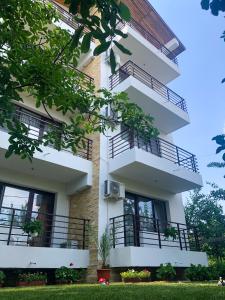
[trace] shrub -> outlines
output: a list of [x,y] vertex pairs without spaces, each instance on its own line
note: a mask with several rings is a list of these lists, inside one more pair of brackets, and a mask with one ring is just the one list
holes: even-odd
[[147,270],[138,271],[132,270],[128,270],[128,271],[120,273],[121,276],[123,280],[129,279],[133,279],[146,280],[150,279],[151,274],[152,273]]
[[39,272],[40,273],[36,272],[38,273],[22,273],[18,275],[18,280],[21,282],[26,282],[43,281],[47,281],[47,274]]
[[55,273],[55,277],[58,282],[65,283],[73,283],[78,281],[81,280],[84,274],[84,272],[83,270],[79,270],[68,268],[64,266],[63,267],[56,269]]
[[211,275],[211,279],[216,280],[218,280],[219,277],[225,278],[225,262],[222,260],[219,261],[215,260],[209,260],[209,270]]
[[186,268],[185,274],[186,278],[187,278],[192,281],[203,281],[210,280],[212,276],[212,275],[209,268],[201,265],[200,264],[196,265],[191,264],[191,267],[187,269]]
[[5,275],[3,271],[0,271],[0,284],[3,284],[6,276]]
[[161,280],[166,280],[170,281],[174,279],[175,279],[176,275],[176,272],[174,267],[169,263],[167,264],[161,264],[159,268],[157,269],[156,274],[157,278]]

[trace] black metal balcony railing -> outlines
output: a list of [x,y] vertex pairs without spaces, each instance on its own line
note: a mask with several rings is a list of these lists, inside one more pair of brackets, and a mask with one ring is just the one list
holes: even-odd
[[172,61],[176,64],[178,65],[178,60],[175,54],[165,47],[161,42],[157,40],[157,38],[153,36],[150,32],[145,29],[133,19],[132,19],[128,22],[120,23],[118,26],[119,29],[123,29],[126,25],[130,26],[130,27],[138,32],[147,40],[165,55]]
[[[118,29],[121,29],[128,25],[132,28],[138,32],[147,40],[152,44],[165,55],[176,64],[178,64],[178,61],[176,55],[168,49],[160,42],[148,31],[145,29],[133,19],[131,19],[131,21],[124,23],[119,23],[118,25]],[[74,16],[57,3],[53,0],[46,0],[44,1],[49,2],[53,4],[53,5],[60,15],[61,20],[71,27],[75,30],[79,29],[80,24],[74,20]],[[84,30],[86,32],[90,31],[86,27]]]
[[53,0],[43,0],[47,3],[51,3],[58,12],[62,21],[63,21],[68,25],[75,30],[77,30],[79,28],[79,24],[75,21],[74,16],[67,11]]
[[[45,134],[46,134],[54,129],[54,130],[58,131],[60,136],[61,132],[62,125],[60,122],[54,121],[52,120],[27,109],[21,108],[23,107],[16,106],[16,110],[14,114],[13,115],[13,119],[22,123],[26,125],[29,129],[29,137],[33,139],[37,139],[41,140]],[[72,152],[74,151],[66,149],[62,151],[68,151],[73,153],[75,155],[85,159],[90,160],[92,159],[92,147],[93,141],[87,138],[83,138],[84,146],[82,142],[82,147],[79,148],[76,153]],[[5,129],[0,127],[0,129],[4,130]]]
[[[188,228],[185,224],[173,222],[163,222],[157,219],[143,216],[138,216],[130,214],[126,214],[112,218],[110,220],[111,244],[113,248],[124,246],[146,247],[153,246],[151,247],[167,248],[165,247],[175,248],[186,251],[200,251],[200,242],[197,231],[197,228]],[[165,235],[165,231],[169,228],[174,228],[174,237],[169,237]]]
[[[0,244],[19,246],[47,247],[58,248],[88,249],[88,228],[89,220],[85,219],[73,218],[65,216],[52,214],[43,213],[25,210],[6,207],[0,207]],[[37,237],[31,236],[23,231],[23,227],[25,222],[37,220],[42,224],[42,231]]]
[[160,82],[155,78],[144,70],[131,61],[128,61],[121,67],[117,70],[117,72],[109,77],[110,84],[110,88],[111,90],[130,76],[132,76],[149,87],[157,93],[168,101],[174,104],[181,109],[186,112],[187,112],[187,106],[185,100],[180,96],[169,88]]
[[136,147],[145,151],[166,159],[172,162],[189,170],[198,173],[198,166],[196,156],[185,150],[171,143],[160,138],[155,138],[148,140],[144,139],[136,133],[128,129],[128,130],[123,131],[111,138],[109,142],[109,154],[110,158],[113,158],[124,152]]

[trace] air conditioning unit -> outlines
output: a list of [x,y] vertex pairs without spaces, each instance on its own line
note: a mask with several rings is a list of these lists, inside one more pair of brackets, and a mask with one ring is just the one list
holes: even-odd
[[115,200],[121,200],[125,198],[125,185],[122,183],[114,181],[106,180],[105,183],[105,198]]

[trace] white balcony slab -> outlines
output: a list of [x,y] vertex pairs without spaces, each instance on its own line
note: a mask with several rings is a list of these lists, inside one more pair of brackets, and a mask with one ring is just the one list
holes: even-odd
[[129,56],[124,54],[113,44],[113,50],[120,55],[121,61],[125,62],[129,59],[136,63],[139,66],[163,83],[166,84],[172,81],[180,75],[180,72],[177,64],[176,64],[169,58],[146,39],[137,31],[132,28],[127,24],[122,30],[124,33],[128,34],[128,38],[124,39],[125,38],[118,37],[118,42],[131,51],[133,55]]
[[119,248],[111,249],[110,254],[110,266],[113,267],[158,267],[162,264],[171,263],[175,267],[190,267],[191,264],[200,264],[204,266],[208,266],[208,262],[206,253],[202,252],[188,251],[184,251],[177,249],[169,248],[159,249],[161,248],[141,247],[121,247]]
[[74,268],[87,268],[89,264],[89,250],[68,249],[58,248],[29,247],[23,246],[14,246],[0,245],[0,268],[24,268],[31,269],[46,268],[44,269],[53,268],[58,268],[62,266],[70,267],[70,264],[72,264]]
[[144,112],[151,115],[154,119],[154,125],[161,131],[167,134],[171,133],[189,124],[190,122],[189,118],[188,113],[177,106],[173,103],[166,99],[157,92],[152,89],[137,79],[132,76],[130,76],[113,88],[113,92],[120,92],[125,91],[128,95],[130,100],[135,103],[142,108]]
[[54,181],[66,184],[67,194],[72,194],[78,191],[91,186],[92,184],[92,162],[83,158],[74,155],[70,152],[66,151],[58,151],[52,148],[48,147],[42,147],[43,152],[36,152],[31,163],[28,159],[23,160],[18,156],[14,155],[6,160],[5,155],[6,149],[8,149],[9,143],[8,141],[9,137],[8,133],[4,131],[0,131],[0,167],[6,169],[18,171],[24,174],[48,180]]
[[202,186],[202,178],[200,174],[192,171],[176,164],[164,158],[145,151],[136,147],[132,149],[128,149],[128,150],[109,160],[109,173],[116,176],[130,180],[144,185],[149,186],[156,188],[160,190],[164,190],[175,194],[198,188]]

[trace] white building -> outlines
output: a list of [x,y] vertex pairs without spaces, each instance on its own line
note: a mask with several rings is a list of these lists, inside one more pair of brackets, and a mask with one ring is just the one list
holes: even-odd
[[[182,44],[149,3],[145,0],[138,0],[138,7],[131,1],[125,0],[131,10],[133,18],[131,22],[123,26],[123,31],[128,34],[128,38],[119,41],[132,51],[132,56],[126,56],[117,52],[119,67],[116,75],[111,75],[107,54],[94,58],[91,51],[83,56],[79,67],[86,75],[88,81],[94,77],[96,86],[110,88],[113,92],[126,91],[131,101],[135,102],[155,119],[155,125],[160,131],[160,137],[146,142],[137,133],[133,133],[124,126],[120,126],[113,132],[108,132],[107,136],[96,135],[87,140],[87,148],[76,155],[66,151],[58,151],[49,147],[43,148],[43,153],[36,153],[32,164],[15,156],[5,160],[4,154],[8,146],[8,133],[3,129],[0,133],[0,268],[13,268],[52,269],[72,265],[76,268],[88,268],[90,277],[94,278],[98,261],[96,249],[89,249],[87,224],[90,222],[97,227],[99,238],[106,227],[110,225],[112,236],[112,247],[110,257],[110,267],[115,268],[146,267],[157,267],[162,263],[170,263],[178,268],[188,267],[191,263],[207,265],[207,255],[199,251],[197,230],[186,226],[181,193],[202,186],[202,178],[199,172],[195,155],[175,145],[172,136],[173,132],[189,124],[189,118],[185,100],[166,85],[180,75],[176,56],[185,49]],[[50,121],[42,110],[37,111],[32,100],[24,95],[24,104],[17,108],[17,117],[31,127],[31,135],[40,137],[47,128]],[[21,228],[21,222],[32,217],[43,221],[44,231],[41,237],[30,240]],[[66,7],[53,2],[56,8],[60,11],[62,18],[60,25],[72,29],[77,26],[71,19]],[[165,229],[175,227],[175,238],[165,237]],[[66,120],[55,112],[54,117],[58,122]]]

